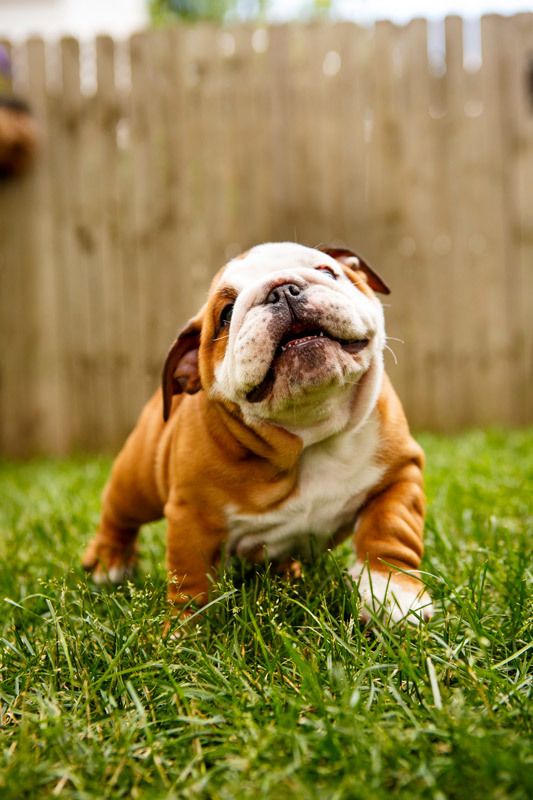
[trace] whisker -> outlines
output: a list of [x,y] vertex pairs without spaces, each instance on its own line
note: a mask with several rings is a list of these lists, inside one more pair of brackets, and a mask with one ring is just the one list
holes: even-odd
[[389,350],[393,357],[396,366],[398,364],[398,360],[395,353],[392,349],[392,348],[385,344],[385,349]]
[[227,334],[216,338],[212,340],[214,342],[229,338],[229,334]]
[[405,342],[404,340],[397,337],[390,336],[386,336],[386,339],[389,340],[400,342],[400,343],[405,344]]

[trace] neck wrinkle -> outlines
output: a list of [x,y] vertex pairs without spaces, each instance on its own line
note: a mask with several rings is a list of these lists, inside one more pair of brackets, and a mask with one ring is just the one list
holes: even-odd
[[303,450],[328,441],[348,431],[355,433],[365,425],[377,404],[382,388],[384,372],[383,358],[380,352],[375,358],[366,372],[359,381],[352,396],[349,400],[349,406],[345,423],[340,427],[321,436],[316,434],[316,430],[325,425],[323,421],[311,428],[299,430],[295,428],[292,432],[303,440]]
[[368,370],[361,380],[360,389],[356,394],[354,400],[354,405],[349,425],[354,432],[362,428],[369,418],[376,405],[382,389],[384,373],[383,354],[380,352],[375,358]]
[[238,458],[243,459],[250,455],[271,464],[277,473],[285,473],[296,469],[303,449],[341,434],[348,429],[355,432],[361,429],[368,420],[377,403],[382,387],[384,373],[383,356],[379,353],[363,376],[354,395],[351,411],[346,425],[339,430],[316,441],[304,442],[305,437],[273,423],[265,421],[247,424],[243,420],[242,414],[237,404],[223,402],[217,399],[209,399],[205,396],[205,407],[210,433],[225,451],[234,451]]
[[248,454],[270,463],[279,472],[287,472],[296,468],[302,449],[302,442],[299,437],[283,428],[272,423],[265,422],[249,425],[244,423],[240,409],[236,404],[227,404],[217,400],[213,400],[206,403],[206,409],[216,416],[211,427],[211,432],[226,450],[231,449],[239,451],[243,459]]

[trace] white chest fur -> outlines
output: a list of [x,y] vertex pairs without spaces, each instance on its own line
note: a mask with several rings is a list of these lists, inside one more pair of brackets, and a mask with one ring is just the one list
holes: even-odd
[[377,463],[376,454],[379,442],[378,415],[374,412],[361,429],[345,431],[329,439],[306,448],[302,455],[297,486],[292,495],[277,509],[259,515],[241,513],[234,507],[226,509],[229,534],[227,546],[229,552],[245,557],[261,550],[267,560],[282,560],[291,555],[311,556],[314,551],[324,549],[335,533],[354,522],[358,511],[365,499],[369,490],[378,483],[384,472],[384,467]]

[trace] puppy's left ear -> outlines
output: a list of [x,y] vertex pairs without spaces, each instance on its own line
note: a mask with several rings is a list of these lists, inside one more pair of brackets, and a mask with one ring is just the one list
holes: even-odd
[[320,247],[319,250],[334,258],[350,270],[355,272],[360,271],[364,273],[367,283],[373,291],[385,294],[390,294],[390,290],[382,279],[369,265],[363,258],[347,248]]
[[193,395],[202,388],[199,367],[199,353],[203,316],[203,309],[198,315],[190,320],[180,333],[170,349],[165,361],[162,377],[163,405],[163,415],[165,422],[168,419],[173,395],[185,392]]

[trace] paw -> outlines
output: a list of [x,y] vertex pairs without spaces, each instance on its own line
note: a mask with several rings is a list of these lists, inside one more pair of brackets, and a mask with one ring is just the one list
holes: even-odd
[[163,626],[162,632],[163,640],[170,642],[176,642],[181,640],[197,628],[199,629],[200,623],[197,617],[197,612],[191,608],[185,608],[178,606],[173,606],[171,618],[166,620]]
[[430,597],[422,583],[417,579],[401,573],[393,574],[370,569],[365,565],[357,562],[348,573],[356,585],[361,600],[360,618],[365,623],[370,622],[373,616],[382,615],[385,621],[393,624],[404,621],[417,625],[424,621],[428,621],[433,615],[433,608]]
[[137,553],[133,547],[126,550],[110,546],[100,541],[95,537],[88,546],[82,559],[82,565],[84,569],[92,574],[92,579],[96,585],[117,585],[132,577],[134,573],[137,561]]
[[287,581],[296,581],[302,579],[302,566],[301,562],[294,559],[289,559],[285,561],[275,565],[274,570],[275,574],[282,575]]

